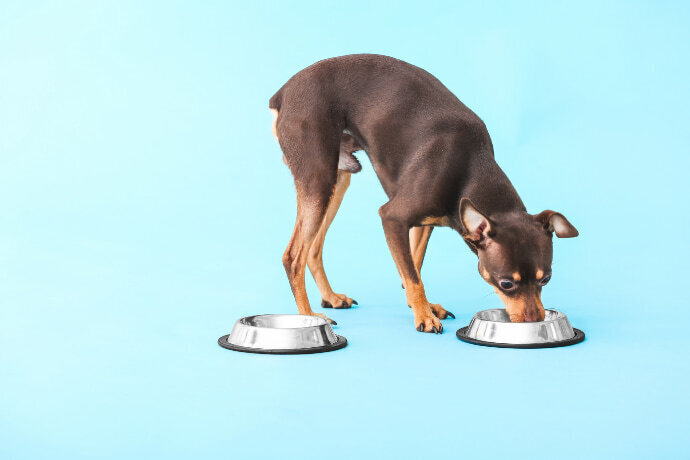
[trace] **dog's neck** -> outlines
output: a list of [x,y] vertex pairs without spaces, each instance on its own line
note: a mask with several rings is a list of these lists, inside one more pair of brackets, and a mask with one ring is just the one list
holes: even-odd
[[495,161],[492,152],[488,151],[476,156],[473,162],[469,165],[468,178],[461,188],[457,199],[458,203],[456,207],[458,214],[452,216],[453,226],[462,233],[463,227],[459,216],[459,203],[462,197],[468,197],[482,213],[489,217],[495,215],[515,212],[520,213],[526,213],[526,208],[514,187],[504,172]]

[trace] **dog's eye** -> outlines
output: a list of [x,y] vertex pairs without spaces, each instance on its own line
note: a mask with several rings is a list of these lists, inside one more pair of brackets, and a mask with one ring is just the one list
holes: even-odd
[[540,280],[540,283],[542,286],[547,284],[550,280],[551,279],[551,275],[548,275],[544,277]]
[[507,280],[501,280],[499,283],[500,287],[504,290],[508,291],[513,290],[516,286],[516,285],[513,281]]

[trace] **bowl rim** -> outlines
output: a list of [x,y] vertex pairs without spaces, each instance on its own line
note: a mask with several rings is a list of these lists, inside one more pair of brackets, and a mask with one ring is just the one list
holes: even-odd
[[[237,322],[240,322],[243,326],[261,329],[289,330],[304,329],[319,327],[326,325],[330,325],[330,323],[323,318],[318,316],[297,314],[282,314],[278,313],[276,314],[263,314],[251,315],[243,317],[237,320]],[[267,316],[280,316],[299,317],[303,317],[314,318],[319,323],[308,326],[290,327],[272,327],[258,326],[247,322],[248,319],[258,317],[265,317]]]
[[545,311],[555,312],[557,314],[554,318],[546,320],[540,321],[526,322],[516,323],[509,321],[496,321],[479,317],[480,314],[488,311],[499,310],[505,311],[505,308],[488,308],[490,309],[481,310],[477,312],[472,316],[471,321],[475,321],[474,320],[505,325],[513,325],[525,327],[525,325],[530,325],[543,324],[557,321],[563,319],[568,319],[567,315],[561,311],[549,308],[546,308]]

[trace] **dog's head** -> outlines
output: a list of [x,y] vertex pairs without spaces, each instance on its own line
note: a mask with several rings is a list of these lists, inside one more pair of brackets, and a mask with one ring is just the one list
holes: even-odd
[[532,215],[522,212],[516,212],[494,215],[489,219],[476,208],[469,199],[463,198],[460,203],[460,215],[464,229],[463,236],[469,245],[476,251],[479,258],[478,268],[482,278],[492,285],[503,302],[512,322],[527,322],[543,320],[545,315],[544,308],[540,299],[541,290],[551,279],[552,248],[552,237],[554,233],[561,238],[577,237],[578,231],[562,214],[548,210],[536,215]]

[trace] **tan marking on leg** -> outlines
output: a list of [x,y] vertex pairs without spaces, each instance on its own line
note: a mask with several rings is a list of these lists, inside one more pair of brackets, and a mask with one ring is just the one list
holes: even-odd
[[430,236],[433,230],[433,227],[414,227],[410,229],[410,244],[412,257],[418,273],[420,273],[427,248]]
[[283,262],[297,306],[298,314],[309,315],[314,315],[308,300],[305,284],[305,271],[309,248],[317,234],[325,215],[325,206],[321,203],[310,201],[297,189],[298,198],[297,203],[297,217],[292,236],[283,257]]
[[[396,219],[389,216],[387,207],[391,205],[391,201],[379,209],[387,243],[392,256],[403,281],[408,305],[412,308],[415,319],[415,328],[426,332],[443,331],[439,318],[435,315],[431,305],[427,300],[421,279],[412,259],[409,231],[410,227]],[[447,317],[447,312],[437,305],[436,309],[443,318]]]
[[448,226],[449,222],[448,218],[444,216],[443,217],[439,217],[429,216],[430,217],[425,217],[420,223],[425,226]]
[[342,308],[343,301],[349,308],[352,304],[354,300],[342,294],[338,294],[334,292],[326,276],[323,264],[323,248],[326,234],[339,208],[345,193],[350,183],[351,177],[351,173],[342,171],[338,171],[338,179],[324,219],[316,236],[309,250],[307,261],[310,270],[320,292],[322,299],[330,304],[335,308]]
[[429,302],[426,296],[424,287],[422,282],[415,283],[412,279],[404,280],[406,288],[406,298],[408,305],[412,308],[415,319],[415,328],[418,329],[420,325],[424,325],[424,332],[433,332],[432,328],[435,327],[438,331],[442,331],[442,326],[439,319],[445,319],[448,313],[440,304],[433,304]]
[[[423,227],[412,227],[409,231],[409,237],[411,253],[414,260],[414,255],[420,243],[423,233]],[[401,272],[400,274],[401,278],[402,276]]]
[[[392,256],[403,281],[408,306],[412,308],[415,319],[415,328],[419,329],[422,324],[425,332],[431,332],[433,327],[440,328],[440,321],[434,315],[427,300],[422,282],[412,260],[409,236],[409,228],[403,229],[401,224],[393,220],[388,220],[382,215],[385,236]],[[378,213],[382,214],[383,206]]]

